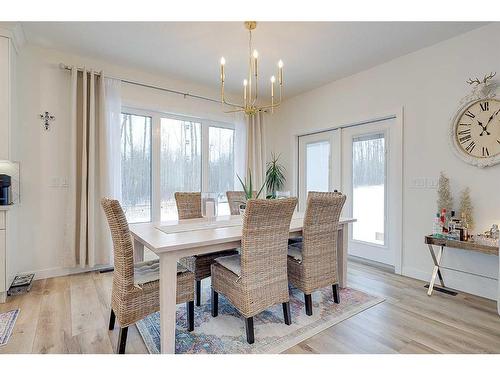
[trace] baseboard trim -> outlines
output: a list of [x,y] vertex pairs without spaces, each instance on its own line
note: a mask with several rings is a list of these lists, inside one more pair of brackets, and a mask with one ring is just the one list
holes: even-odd
[[100,266],[80,268],[81,267],[64,268],[66,267],[45,269],[35,271],[31,271],[21,272],[22,274],[33,273],[35,274],[34,280],[41,280],[56,277],[66,276],[76,274],[109,269],[111,265],[98,265]]
[[[466,274],[451,270],[443,269],[442,272],[446,287],[492,300],[497,300],[498,296],[498,291],[499,285],[498,281],[478,275]],[[431,278],[431,270],[427,272],[410,267],[403,266],[403,276],[425,281],[427,284]],[[438,281],[436,285],[440,285]]]
[[352,255],[348,255],[348,260],[357,263],[377,268],[384,271],[395,274],[395,267],[384,263],[378,262],[364,258]]

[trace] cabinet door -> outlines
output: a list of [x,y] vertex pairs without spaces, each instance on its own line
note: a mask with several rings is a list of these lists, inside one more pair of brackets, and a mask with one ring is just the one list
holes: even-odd
[[0,230],[0,293],[5,291],[6,289],[6,235],[6,231],[4,230]]
[[10,42],[8,38],[2,37],[0,35],[0,160],[9,160],[9,148],[10,136],[9,132],[10,128],[10,72],[9,65],[10,57],[9,44]]

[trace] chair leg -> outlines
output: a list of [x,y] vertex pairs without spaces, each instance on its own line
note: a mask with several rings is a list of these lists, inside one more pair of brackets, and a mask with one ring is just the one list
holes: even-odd
[[118,340],[117,354],[125,354],[126,341],[127,339],[128,327],[122,327],[124,328],[120,328]]
[[109,326],[109,330],[113,330],[115,325],[115,319],[116,317],[114,312],[112,308],[110,314]]
[[211,292],[211,311],[212,317],[217,317],[218,315],[218,294],[212,287]]
[[249,344],[253,344],[254,342],[254,332],[253,317],[250,317],[245,319],[245,325],[246,331],[247,341]]
[[339,285],[338,284],[334,284],[333,286],[332,284],[333,294],[333,298],[335,303],[337,304],[341,303],[340,302]]
[[187,315],[188,331],[190,332],[194,330],[194,301],[188,301],[186,304]]
[[283,308],[284,320],[286,325],[291,325],[291,317],[290,306],[289,302],[285,302],[282,304]]
[[305,301],[305,305],[306,315],[311,316],[312,314],[312,298],[311,294],[304,294]]
[[201,304],[201,280],[196,280],[195,287],[195,296],[196,306],[200,306]]

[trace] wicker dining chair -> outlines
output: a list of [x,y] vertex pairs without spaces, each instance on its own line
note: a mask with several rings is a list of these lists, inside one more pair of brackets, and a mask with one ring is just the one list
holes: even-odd
[[223,294],[239,311],[245,319],[247,342],[252,345],[254,338],[253,317],[273,305],[282,303],[285,324],[291,324],[287,270],[287,243],[291,220],[297,201],[296,197],[277,200],[266,200],[252,199],[248,201],[243,219],[241,246],[241,254],[217,258],[212,267],[212,316],[216,317],[218,313],[218,293]]
[[339,220],[346,196],[338,192],[309,192],[303,227],[303,242],[289,245],[288,252],[288,275],[290,282],[304,293],[306,315],[312,315],[312,299],[311,295],[314,291],[327,286],[332,286],[334,303],[340,303],[337,263],[337,241]]
[[[242,202],[246,202],[246,195],[244,191],[227,191],[226,194],[230,210],[230,214],[233,215],[240,215],[240,209],[239,209]],[[255,197],[257,193],[254,191],[252,193],[254,198]]]
[[[158,260],[142,262],[134,265],[133,242],[125,215],[118,201],[113,199],[103,198],[101,204],[105,213],[111,233],[113,243],[114,261],[111,308],[109,330],[114,330],[116,318],[120,327],[117,349],[118,354],[125,353],[127,335],[129,326],[155,312],[159,311],[159,264]],[[178,263],[177,270],[177,285],[176,304],[186,303],[187,311],[188,331],[192,331],[194,327],[194,274]]]
[[[179,259],[179,263],[190,271],[194,273],[195,279],[195,302],[196,306],[201,306],[201,280],[211,276],[210,269],[211,265],[217,257],[229,255],[233,255],[238,253],[236,249],[232,249],[230,250],[222,251],[208,254],[191,256]],[[177,192],[174,194],[178,212],[178,216],[180,220],[198,218],[202,218],[201,201],[201,192]]]

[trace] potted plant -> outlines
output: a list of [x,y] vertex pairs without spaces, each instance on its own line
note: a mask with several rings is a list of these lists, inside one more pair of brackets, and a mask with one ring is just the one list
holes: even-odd
[[280,155],[276,155],[275,153],[271,153],[271,161],[267,162],[266,169],[266,184],[268,196],[266,197],[269,199],[276,199],[276,192],[283,188],[286,180],[285,173],[285,169],[283,165],[279,163],[279,159]]
[[252,176],[250,168],[248,171],[248,180],[246,177],[244,183],[238,174],[237,177],[241,184],[244,192],[245,194],[245,201],[237,202],[241,205],[239,205],[240,215],[243,215],[245,211],[246,205],[246,201],[253,198],[258,199],[263,190],[266,185],[266,183],[264,182],[257,194],[253,197],[253,191]]

